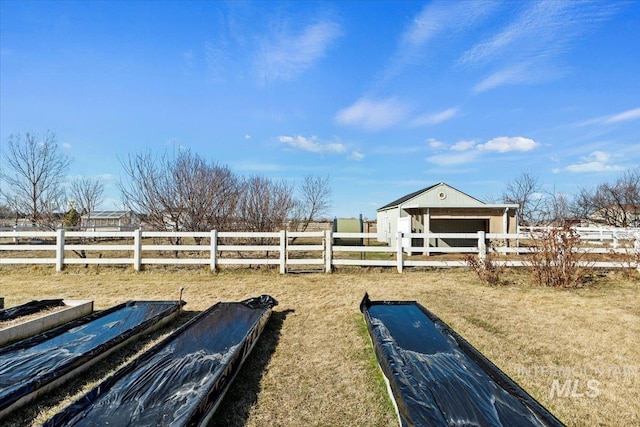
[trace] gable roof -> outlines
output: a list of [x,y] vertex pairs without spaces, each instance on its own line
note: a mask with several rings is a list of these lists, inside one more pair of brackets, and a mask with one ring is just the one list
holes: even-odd
[[378,211],[387,209],[393,207],[395,207],[417,196],[434,188],[440,184],[435,184],[420,190],[413,192],[402,197],[377,209]]
[[412,199],[435,188],[436,186],[444,185],[456,191],[461,194],[470,198],[479,203],[484,205],[485,203],[480,200],[461,191],[443,182],[438,183],[417,191],[408,194],[392,202],[377,209],[377,211],[381,211],[399,206]]

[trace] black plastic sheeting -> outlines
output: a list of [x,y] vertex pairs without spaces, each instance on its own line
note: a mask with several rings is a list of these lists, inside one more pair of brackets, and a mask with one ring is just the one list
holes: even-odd
[[267,295],[238,302],[218,303],[196,316],[165,339],[134,360],[49,420],[42,426],[97,426],[102,425],[131,426],[182,426],[201,425],[214,412],[243,362],[257,341],[277,301]]
[[379,363],[392,391],[402,426],[562,426],[563,424],[504,373],[436,316],[415,301],[373,301],[365,294],[361,306]]
[[51,308],[63,306],[65,305],[62,299],[52,299],[48,300],[34,300],[21,305],[5,309],[0,309],[0,321],[13,320],[20,317],[29,315],[44,310]]
[[11,406],[20,399],[31,394],[40,388],[58,379],[119,344],[149,328],[166,317],[177,312],[184,303],[176,301],[133,301],[118,305],[106,310],[94,313],[43,333],[0,349],[0,413]]

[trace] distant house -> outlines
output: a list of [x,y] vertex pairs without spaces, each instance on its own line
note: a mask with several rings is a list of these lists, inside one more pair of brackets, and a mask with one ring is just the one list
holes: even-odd
[[589,222],[597,226],[624,227],[636,227],[640,226],[640,206],[637,204],[630,204],[623,204],[611,205],[598,209],[588,218]]
[[[397,233],[474,233],[480,231],[484,231],[488,233],[517,233],[517,204],[487,204],[445,183],[441,182],[406,195],[383,206],[377,210],[377,226],[378,240],[395,247]],[[477,241],[467,241],[456,239],[436,239],[430,238],[427,245],[422,238],[412,242],[403,242],[403,246],[446,247],[456,246],[460,247],[477,246]]]
[[82,215],[80,227],[84,230],[107,231],[126,231],[135,229],[140,226],[140,218],[134,211],[119,210],[117,211],[95,211]]

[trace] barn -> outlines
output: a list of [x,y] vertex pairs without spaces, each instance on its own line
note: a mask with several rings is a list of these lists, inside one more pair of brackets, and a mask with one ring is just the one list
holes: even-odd
[[[436,184],[408,194],[381,207],[377,211],[377,223],[378,241],[384,242],[395,248],[397,232],[410,233],[474,233],[482,230],[488,233],[517,233],[517,204],[487,204],[443,182]],[[456,239],[434,239],[430,237],[428,247],[462,247],[477,246],[477,241],[467,241]],[[427,246],[423,239],[415,239],[410,246]],[[403,242],[403,246],[409,246],[407,242]]]
[[89,214],[82,215],[81,220],[81,228],[87,230],[91,229],[99,231],[126,231],[135,229],[141,226],[140,218],[132,211],[121,210],[113,211],[101,211],[94,211]]

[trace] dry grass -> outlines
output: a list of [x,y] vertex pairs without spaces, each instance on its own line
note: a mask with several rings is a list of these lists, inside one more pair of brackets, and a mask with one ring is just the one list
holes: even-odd
[[[395,426],[397,422],[376,365],[372,361],[372,350],[357,306],[366,290],[373,299],[417,300],[444,320],[569,426],[638,425],[640,421],[640,355],[637,344],[640,340],[640,299],[638,295],[638,281],[618,275],[606,276],[593,286],[576,290],[562,290],[532,287],[520,284],[504,287],[483,286],[471,271],[461,270],[406,271],[402,276],[392,270],[346,269],[333,274],[279,275],[272,271],[257,270],[224,271],[216,275],[201,269],[163,269],[134,273],[128,269],[102,268],[98,270],[78,268],[55,274],[50,267],[0,268],[0,292],[8,307],[34,299],[55,298],[94,299],[96,309],[106,308],[129,299],[176,299],[179,286],[185,286],[186,312],[180,322],[218,301],[232,301],[266,293],[280,301],[260,341],[219,409],[214,425],[251,426],[354,426],[358,425]],[[55,396],[46,396],[5,421],[10,425],[36,425],[63,407],[62,401],[86,389],[161,334],[164,330],[118,354],[87,375],[62,388]],[[566,380],[579,380],[577,393],[588,391],[585,381],[598,380],[598,396],[551,397],[553,380],[563,385]],[[509,283],[525,283],[519,272],[513,270]]]

